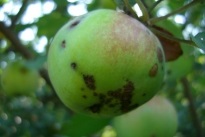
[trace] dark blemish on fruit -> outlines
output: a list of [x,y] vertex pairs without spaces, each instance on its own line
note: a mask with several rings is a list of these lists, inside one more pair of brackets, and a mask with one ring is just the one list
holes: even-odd
[[80,22],[80,20],[77,20],[73,22],[69,27],[69,28],[73,28],[77,26]]
[[91,75],[83,75],[83,78],[86,85],[89,89],[94,90],[96,89],[95,84],[95,80],[93,76]]
[[82,91],[86,90],[82,87],[81,90]]
[[134,89],[135,89],[134,86],[133,82],[132,82],[128,80],[127,79],[127,83],[123,86],[123,88],[120,99],[120,104],[121,104],[120,108],[122,112],[126,112],[130,110],[132,107],[130,106],[131,104],[132,97]]
[[64,48],[66,47],[66,41],[64,39],[61,44],[61,47]]
[[158,64],[156,62],[152,67],[149,72],[149,76],[151,77],[155,77],[158,71]]
[[143,97],[147,95],[148,94],[144,93],[142,95]]
[[69,65],[71,65],[71,69],[72,68],[75,70],[77,68],[77,64],[74,62],[73,62]]
[[140,105],[136,103],[137,104],[131,105],[126,109],[128,110],[124,112],[127,112],[136,108],[140,106]]
[[85,95],[81,96],[85,99],[88,97]]
[[[134,85],[132,81],[126,80],[125,86],[124,84],[122,87],[115,90],[111,90],[107,92],[107,94],[105,104],[109,105],[107,106],[110,107],[119,106],[120,111],[125,112],[126,112],[133,108],[133,106],[131,106],[132,100],[133,92],[135,89]],[[114,103],[115,101],[115,105],[112,104]],[[114,102],[112,101],[114,100]]]
[[108,96],[110,96],[114,98],[120,98],[122,89],[117,89],[113,91],[108,91],[107,94],[108,92]]
[[157,57],[159,62],[162,63],[163,61],[163,52],[162,51],[158,46],[157,51]]
[[126,85],[123,86],[123,90],[126,92],[132,92],[134,89],[134,85],[131,81],[127,81]]
[[100,103],[96,104],[95,104],[89,107],[90,110],[94,113],[99,113],[103,105]]
[[113,108],[117,105],[115,104],[109,104],[108,107]]

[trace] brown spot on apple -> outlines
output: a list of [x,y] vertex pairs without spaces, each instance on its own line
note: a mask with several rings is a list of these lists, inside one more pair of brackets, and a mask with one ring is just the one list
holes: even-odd
[[96,103],[98,104],[95,104],[89,107],[89,110],[93,112],[94,113],[99,113],[103,105],[100,103]]
[[74,62],[73,62],[70,64],[71,68],[75,70],[77,68],[77,64]]
[[61,43],[61,47],[64,48],[66,47],[66,41],[64,39]]
[[127,81],[127,82],[123,87],[124,92],[132,92],[134,89],[134,85],[131,81]]
[[94,90],[96,89],[95,82],[95,80],[93,76],[91,75],[83,75],[83,78],[84,82],[89,89]]
[[149,72],[149,76],[151,77],[155,77],[158,71],[158,64],[156,62],[152,67]]
[[70,26],[69,27],[69,28],[73,28],[77,26],[80,22],[80,20],[74,20],[76,21],[72,22]]

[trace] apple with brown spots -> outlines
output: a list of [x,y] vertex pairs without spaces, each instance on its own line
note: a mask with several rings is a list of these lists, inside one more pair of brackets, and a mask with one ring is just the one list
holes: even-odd
[[110,117],[122,114],[132,110],[150,100],[157,92],[160,88],[162,84],[164,76],[164,53],[160,43],[156,36],[146,27],[141,23],[135,19],[123,13],[106,9],[100,9],[76,18],[67,23],[58,31],[51,44],[48,55],[48,68],[50,79],[59,97],[65,105],[74,111],[77,112],[89,115],[103,117]]

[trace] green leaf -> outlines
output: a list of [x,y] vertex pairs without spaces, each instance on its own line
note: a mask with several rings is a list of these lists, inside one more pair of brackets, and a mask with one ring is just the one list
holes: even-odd
[[[117,5],[120,9],[124,9],[125,5],[123,1],[124,0],[114,0]],[[136,0],[128,0],[130,5],[133,6],[136,2]]]
[[29,68],[38,69],[42,68],[43,64],[46,62],[47,56],[37,56],[39,57],[33,60],[26,61],[26,66]]
[[55,12],[55,11],[48,15],[45,15],[39,19],[39,20],[36,24],[38,27],[38,35],[40,36],[44,35],[48,37],[49,38],[53,37],[60,28],[61,27],[71,18],[67,16],[63,16],[60,12]]
[[105,127],[110,121],[110,119],[103,119],[93,118],[88,116],[77,114],[74,115],[74,116],[69,119],[71,120],[69,120],[62,125],[62,130],[61,128],[60,134],[61,134],[72,137],[77,137],[88,136],[92,134],[94,134]]
[[201,49],[204,51],[205,51],[205,32],[202,32],[198,33],[198,34],[194,36],[192,34],[191,38],[194,43]]

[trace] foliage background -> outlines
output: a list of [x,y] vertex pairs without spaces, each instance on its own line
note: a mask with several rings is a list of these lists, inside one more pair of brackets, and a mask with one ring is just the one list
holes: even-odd
[[[16,59],[26,59],[30,66],[38,70],[41,77],[39,78],[40,84],[38,89],[35,94],[35,97],[23,96],[6,96],[0,85],[0,136],[5,137],[60,137],[101,136],[105,130],[110,130],[110,123],[113,119],[106,119],[100,120],[92,119],[75,114],[63,105],[56,95],[49,80],[46,69],[46,57],[50,41],[60,27],[73,17],[100,8],[107,8],[116,9],[116,5],[108,0],[111,4],[106,4],[102,2],[103,0],[76,0],[71,1],[63,0],[0,0],[0,76],[7,63]],[[165,28],[176,37],[182,39],[186,39],[186,42],[179,41],[183,51],[183,55],[176,60],[171,62],[167,62],[167,77],[164,85],[160,92],[166,96],[172,101],[176,108],[178,113],[179,125],[176,137],[202,137],[205,130],[205,57],[203,51],[190,45],[188,40],[199,33],[205,31],[205,10],[203,1],[197,3],[185,10],[155,23],[157,25]],[[163,16],[193,1],[187,0],[143,0],[147,8],[153,7],[154,4],[158,4],[154,9],[149,12],[151,18]],[[118,7],[124,7],[120,0],[116,0]],[[84,11],[80,12],[76,7],[84,7]],[[129,0],[130,4],[133,5],[137,2],[134,0]]]

